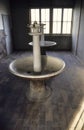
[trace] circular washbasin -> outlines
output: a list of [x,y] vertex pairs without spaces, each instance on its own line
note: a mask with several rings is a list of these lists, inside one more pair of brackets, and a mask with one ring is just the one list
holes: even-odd
[[57,75],[61,73],[63,70],[65,66],[65,63],[62,59],[54,57],[48,56],[41,56],[42,67],[42,71],[39,73],[37,73],[33,72],[33,57],[31,56],[28,57],[20,58],[16,60],[13,61],[9,66],[10,71],[15,75],[20,77],[27,78],[33,80],[37,79],[40,80],[49,78]]
[[39,73],[35,73],[33,70],[33,56],[26,57],[17,59],[10,63],[9,68],[11,72],[12,73],[17,76],[29,79],[30,81],[30,85],[27,89],[29,90],[26,93],[26,95],[28,99],[28,100],[38,102],[43,101],[51,95],[51,91],[52,92],[50,87],[46,85],[44,81],[49,78],[52,77],[53,77],[61,73],[63,70],[65,66],[65,62],[62,59],[54,57],[43,55],[42,57],[41,55],[42,71]]
[[[45,42],[41,41],[40,42],[40,46],[43,47],[48,47],[56,45],[56,42],[52,41],[43,41]],[[27,44],[32,45],[33,45],[33,42],[30,42]]]

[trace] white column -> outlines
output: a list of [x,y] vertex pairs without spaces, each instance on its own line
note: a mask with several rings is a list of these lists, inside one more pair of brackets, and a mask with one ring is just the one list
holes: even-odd
[[42,32],[41,39],[41,44],[45,45],[44,44],[44,31],[42,26],[41,29],[41,34]]
[[39,41],[40,43],[39,39],[39,35],[33,35],[33,64],[34,72],[41,72],[41,55],[40,46]]

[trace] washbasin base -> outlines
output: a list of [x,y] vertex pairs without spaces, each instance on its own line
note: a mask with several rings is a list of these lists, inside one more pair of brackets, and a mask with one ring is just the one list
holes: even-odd
[[40,102],[45,101],[49,96],[50,98],[50,96],[52,92],[50,87],[46,85],[44,80],[33,80],[35,81],[30,81],[30,87],[29,87],[27,92],[26,95],[29,101],[36,102]]

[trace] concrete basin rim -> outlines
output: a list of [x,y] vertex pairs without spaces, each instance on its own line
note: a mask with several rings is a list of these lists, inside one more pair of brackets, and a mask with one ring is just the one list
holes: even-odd
[[[52,77],[54,77],[58,75],[64,70],[65,66],[65,62],[60,58],[56,57],[57,59],[61,60],[63,63],[63,65],[61,69],[56,72],[53,72],[49,74],[39,75],[28,75],[30,74],[27,75],[21,74],[15,71],[12,67],[15,61],[19,60],[17,59],[15,60],[10,63],[9,67],[9,71],[13,74],[20,77],[29,79],[33,80],[36,79],[40,79],[38,80],[42,79],[46,79]],[[50,57],[55,58],[55,57],[49,56]],[[33,57],[31,56],[27,56],[29,57]],[[27,58],[27,57],[23,57],[23,58]],[[22,59],[22,58],[18,58],[21,59]]]

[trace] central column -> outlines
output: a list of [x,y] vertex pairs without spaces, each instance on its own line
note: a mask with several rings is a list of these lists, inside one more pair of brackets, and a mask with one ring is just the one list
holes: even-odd
[[45,45],[45,43],[44,39],[45,41],[44,36],[44,25],[46,24],[41,24],[41,28],[40,29],[42,34],[41,37],[41,44],[44,45]]
[[34,24],[29,26],[31,29],[31,33],[28,33],[33,36],[33,71],[37,73],[41,72],[42,68],[41,70],[42,67],[41,66],[41,56],[40,43],[40,38],[39,38],[41,34],[42,36],[42,33],[40,31],[40,25],[38,24],[37,23],[35,20]]
[[40,46],[39,41],[40,43],[39,37],[39,33],[38,35],[36,34],[34,35],[33,36],[33,66],[34,72],[41,72],[41,53]]
[[28,90],[26,94],[29,100],[32,101],[40,102],[41,101],[45,101],[45,99],[49,97],[51,94],[51,89],[47,86],[45,85],[45,81],[43,80],[31,80],[30,83],[30,88],[28,88]]

